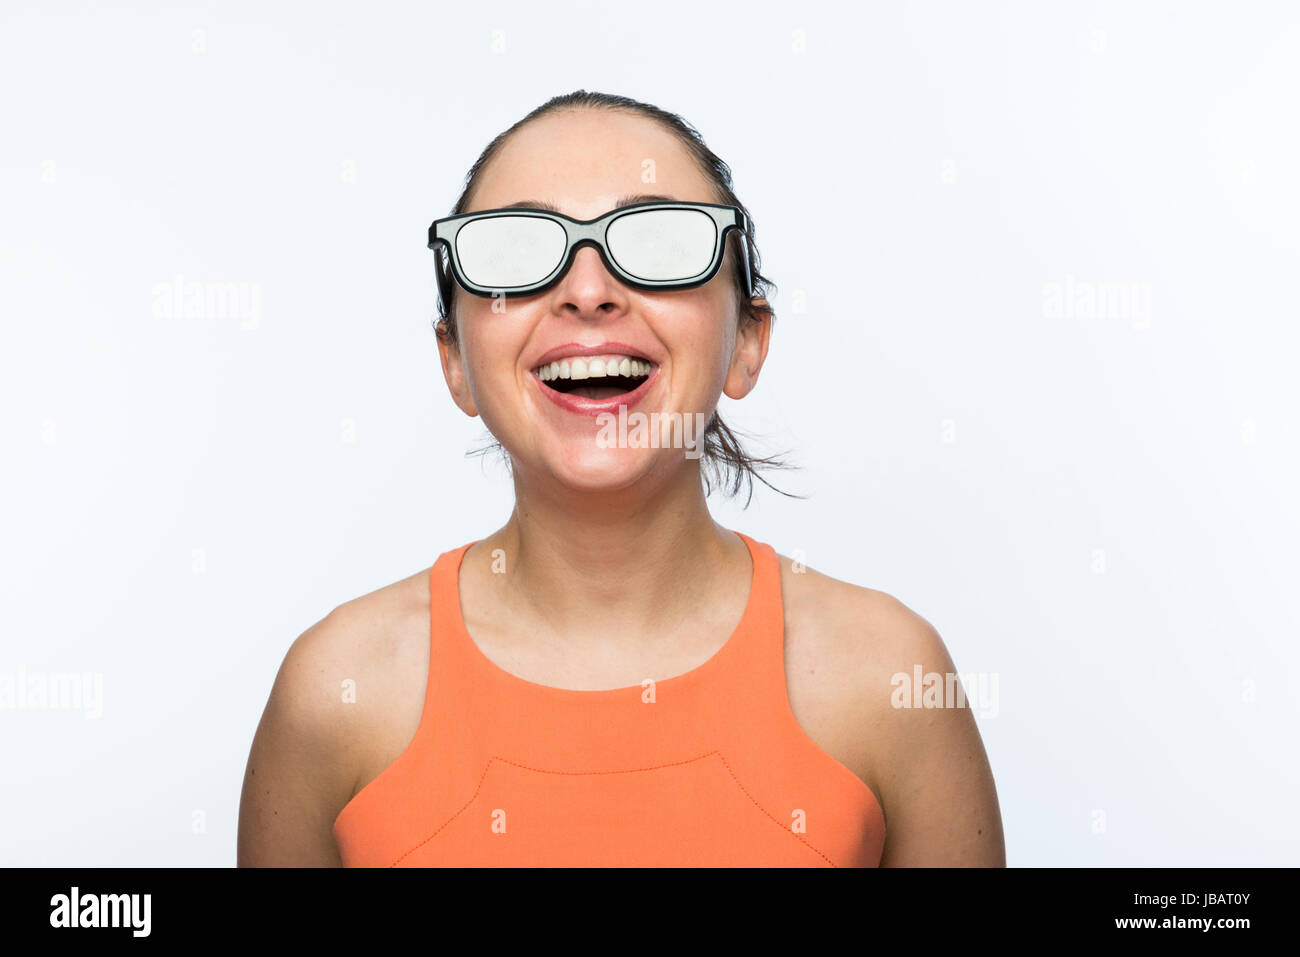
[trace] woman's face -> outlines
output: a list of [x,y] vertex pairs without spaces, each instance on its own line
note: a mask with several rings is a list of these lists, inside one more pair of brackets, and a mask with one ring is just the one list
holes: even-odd
[[[752,389],[766,353],[770,324],[740,320],[733,248],[729,237],[726,259],[712,281],[687,290],[642,291],[624,285],[606,269],[596,248],[580,247],[569,270],[556,285],[534,296],[496,300],[471,296],[458,287],[455,299],[459,349],[440,342],[444,372],[456,402],[467,414],[478,415],[510,455],[519,482],[558,482],[572,490],[615,491],[656,476],[665,481],[699,455],[681,447],[683,438],[703,442],[694,424],[707,421],[722,393],[740,399]],[[578,220],[604,215],[629,196],[697,202],[718,202],[710,183],[675,137],[647,118],[604,111],[570,111],[537,119],[515,133],[481,175],[466,212],[541,201]],[[650,372],[633,392],[618,393],[599,378],[544,381],[539,367],[578,358],[586,365],[625,358],[646,363]],[[662,429],[676,412],[685,424],[676,448],[666,447],[674,436],[666,431],[661,441],[638,442],[635,413],[643,413],[648,428],[656,419]],[[626,404],[627,426],[622,435],[600,413],[617,411]]]

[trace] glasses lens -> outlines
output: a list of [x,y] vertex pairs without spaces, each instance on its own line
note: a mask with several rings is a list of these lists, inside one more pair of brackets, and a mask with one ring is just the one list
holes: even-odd
[[567,244],[565,231],[559,223],[545,218],[521,215],[503,215],[469,221],[458,230],[455,241],[458,259],[462,270],[469,281],[478,285],[498,289],[527,286],[541,281],[551,274],[560,263]]
[[685,281],[704,274],[712,263],[717,243],[717,228],[712,218],[702,211],[687,209],[660,209],[633,212],[617,218],[609,225],[606,240],[610,253],[621,269],[638,278],[649,281]]

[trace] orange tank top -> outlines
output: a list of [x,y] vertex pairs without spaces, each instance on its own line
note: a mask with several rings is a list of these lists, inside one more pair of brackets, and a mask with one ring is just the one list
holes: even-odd
[[619,689],[588,691],[555,688],[525,680],[498,667],[473,643],[460,612],[459,568],[470,543],[441,555],[430,570],[430,663],[421,722],[407,748],[342,808],[332,827],[345,866],[878,866],[886,832],[881,807],[867,784],[812,740],[797,722],[787,698],[779,559],[772,547],[738,533],[749,549],[753,570],[746,610],[726,644],[703,664],[683,674]]

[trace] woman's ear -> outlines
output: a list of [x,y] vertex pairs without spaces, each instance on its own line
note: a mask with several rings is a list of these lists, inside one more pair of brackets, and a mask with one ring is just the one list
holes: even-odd
[[455,403],[470,417],[477,417],[478,413],[467,385],[463,361],[458,343],[454,341],[440,329],[437,340],[441,364],[445,380]]
[[[733,399],[741,399],[755,387],[762,366],[768,352],[771,328],[771,315],[765,311],[755,311],[752,317],[746,314],[738,328],[732,361],[724,383],[723,393]],[[753,301],[756,307],[768,307],[767,300],[757,296]]]

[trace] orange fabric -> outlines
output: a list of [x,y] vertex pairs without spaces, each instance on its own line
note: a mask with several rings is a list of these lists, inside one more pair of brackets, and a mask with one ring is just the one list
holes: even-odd
[[343,807],[332,827],[345,866],[878,866],[886,831],[880,805],[864,782],[809,738],[789,707],[783,663],[784,641],[779,559],[772,547],[738,533],[751,551],[753,574],[748,604],[733,635],[711,659],[685,674],[621,689],[590,691],[560,689],[527,681],[498,667],[472,642],[461,615],[458,584],[460,563],[471,543],[441,555],[431,570],[430,668],[421,722],[408,748]]

